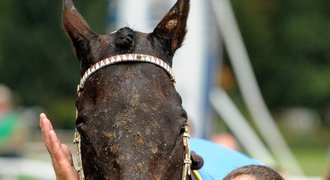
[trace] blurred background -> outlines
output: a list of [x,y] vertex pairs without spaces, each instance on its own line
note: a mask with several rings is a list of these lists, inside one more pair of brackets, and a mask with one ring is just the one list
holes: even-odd
[[[230,2],[253,70],[264,101],[275,123],[302,170],[305,176],[321,178],[330,172],[330,28],[330,4],[325,0],[231,0]],[[75,115],[76,86],[80,77],[79,64],[73,53],[70,42],[62,27],[61,21],[62,1],[49,0],[37,1],[1,0],[0,5],[0,85],[0,144],[0,179],[13,179],[15,172],[6,166],[21,166],[22,175],[18,175],[19,179],[46,179],[52,172],[46,150],[43,146],[39,132],[38,117],[40,112],[46,112],[66,144],[72,144]],[[207,75],[208,86],[223,89],[263,143],[265,141],[242,95],[238,79],[227,42],[216,11],[222,9],[209,1],[205,1],[208,10],[207,23],[202,25],[212,29],[212,33],[205,33],[203,37],[210,39],[207,43],[213,49],[211,74]],[[115,14],[120,14],[118,1],[99,0],[95,1],[79,0],[74,3],[96,33],[103,34],[114,30],[120,20]],[[249,154],[221,113],[217,113],[214,106],[201,103],[208,113],[208,125],[198,132],[196,136],[207,138],[217,135],[229,135],[237,144],[233,147]],[[156,5],[165,13],[173,4],[166,1],[168,6]],[[18,162],[10,161],[3,157],[16,157]],[[33,177],[33,166],[35,171],[41,173],[40,177]],[[30,173],[23,171],[27,165],[31,167]],[[194,15],[189,20],[199,23]],[[183,102],[187,99],[183,89]],[[210,87],[206,94],[211,92]],[[276,154],[270,150],[271,155]]]

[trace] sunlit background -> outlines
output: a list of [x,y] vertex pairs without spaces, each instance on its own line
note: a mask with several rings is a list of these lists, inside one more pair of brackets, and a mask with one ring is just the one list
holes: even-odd
[[[244,45],[264,101],[275,123],[306,177],[321,179],[330,173],[330,4],[325,0],[230,0],[213,0],[220,2],[230,2]],[[54,178],[51,167],[51,162],[43,145],[39,131],[38,118],[40,112],[47,113],[64,142],[72,147],[73,132],[75,121],[75,108],[76,86],[80,77],[79,64],[73,53],[70,42],[62,27],[61,20],[62,0],[31,0],[27,1],[11,0],[0,0],[0,84],[11,88],[14,114],[18,119],[17,126],[12,124],[12,135],[6,124],[1,121],[3,116],[1,102],[7,91],[0,91],[0,156],[0,179],[39,179]],[[210,49],[215,50],[212,55],[212,71],[204,81],[208,81],[205,94],[209,97],[212,87],[225,92],[261,140],[265,140],[245,101],[235,66],[233,62],[233,55],[240,50],[231,50],[225,36],[229,26],[224,22],[223,9],[210,1],[203,0],[208,11],[206,18],[208,25],[193,19],[189,20],[197,25],[189,27],[208,26],[208,30],[205,34]],[[79,0],[74,3],[96,33],[104,34],[116,27],[114,14],[122,14],[118,8],[117,1],[100,0],[96,1]],[[216,107],[204,103],[199,105],[208,112],[208,123],[201,128],[195,127],[198,137],[208,138],[214,135],[229,135],[237,143],[234,148],[251,155],[222,114],[216,111]],[[163,6],[154,6],[166,12],[173,2]],[[186,98],[184,87],[182,89],[183,102],[192,100]],[[177,64],[188,64],[187,59],[181,59]],[[275,155],[270,146],[265,143],[271,154]],[[3,157],[6,156],[19,158],[12,160]],[[180,77],[178,77],[178,85],[180,90]],[[286,174],[285,169],[278,169]],[[139,14],[139,8],[134,13]],[[182,51],[179,56],[184,56]],[[11,153],[6,153],[9,148]],[[231,42],[235,40],[227,39]],[[18,171],[22,174],[14,173]]]

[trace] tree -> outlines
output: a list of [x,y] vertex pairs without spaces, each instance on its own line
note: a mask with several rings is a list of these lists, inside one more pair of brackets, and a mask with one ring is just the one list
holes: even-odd
[[[65,114],[69,113],[71,117],[74,113],[74,98],[76,95],[76,86],[79,80],[79,64],[72,52],[70,42],[62,28],[61,18],[62,2],[60,1],[46,0],[42,1],[32,0],[23,2],[18,0],[3,0],[0,4],[1,13],[0,36],[0,82],[9,85],[16,93],[20,95],[20,103],[25,106],[36,105],[44,107],[49,111],[61,109],[59,106],[69,107],[65,102],[71,102],[72,109],[60,112],[52,112],[58,116],[65,116],[64,120],[70,119]],[[90,23],[94,30],[104,33],[106,28],[106,0],[91,2],[84,0],[77,3],[77,7]]]
[[240,27],[244,38],[263,94],[267,103],[271,108],[275,108],[283,106],[300,106],[315,107],[321,110],[330,103],[330,73],[329,69],[330,65],[330,30],[330,12],[330,7],[325,0],[304,1],[296,0],[269,0],[265,1],[255,0],[233,0],[235,10]]

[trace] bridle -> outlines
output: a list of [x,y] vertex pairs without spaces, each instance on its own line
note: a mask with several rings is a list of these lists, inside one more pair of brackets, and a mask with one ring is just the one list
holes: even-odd
[[[99,70],[103,68],[117,63],[128,62],[138,62],[151,63],[156,65],[160,67],[167,72],[172,82],[175,83],[175,80],[172,68],[168,64],[162,60],[156,57],[150,55],[140,54],[121,54],[119,55],[112,56],[98,62],[89,68],[84,74],[80,80],[80,82],[77,88],[77,93],[79,97],[84,88],[85,84],[92,75]],[[186,180],[191,174],[191,164],[192,164],[190,151],[190,147],[189,143],[190,135],[188,132],[187,128],[185,128],[185,132],[183,133],[184,159],[182,176],[182,180]],[[79,133],[76,128],[75,132],[75,136],[73,141],[76,146],[77,156],[77,169],[80,180],[85,180],[84,175],[82,163],[81,152],[81,138]],[[78,112],[76,109],[76,116],[78,116]]]
[[167,63],[160,59],[156,57],[148,55],[140,54],[120,54],[122,55],[117,55],[109,57],[98,62],[92,66],[86,71],[82,77],[78,86],[78,90],[81,91],[89,78],[92,75],[96,72],[104,67],[118,63],[129,62],[142,62],[151,63],[156,65],[160,67],[166,71],[172,81],[175,82],[174,74],[172,69]]

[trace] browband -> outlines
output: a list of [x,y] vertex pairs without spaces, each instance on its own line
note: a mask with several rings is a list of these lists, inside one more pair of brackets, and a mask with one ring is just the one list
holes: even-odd
[[80,85],[79,83],[78,88],[79,91],[83,89],[86,82],[92,74],[101,69],[104,67],[117,63],[124,62],[142,62],[151,63],[156,65],[160,67],[166,71],[172,81],[175,82],[175,80],[172,68],[165,62],[162,60],[156,57],[150,55],[140,54],[120,54],[122,55],[117,55],[109,57],[98,62],[92,66],[85,72],[80,81]]

